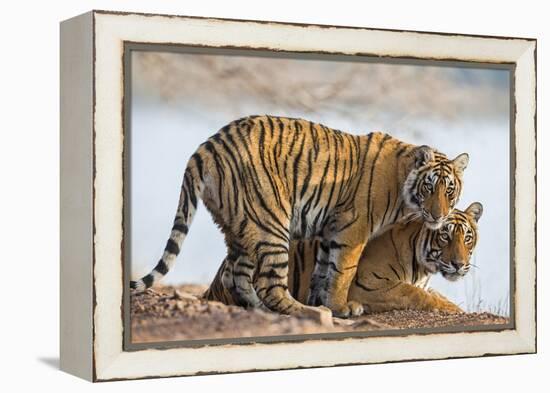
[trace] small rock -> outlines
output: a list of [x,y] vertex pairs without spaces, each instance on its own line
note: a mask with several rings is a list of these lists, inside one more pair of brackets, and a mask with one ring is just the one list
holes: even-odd
[[198,298],[194,295],[180,291],[176,289],[175,291],[174,289],[174,293],[172,298],[175,299],[182,300],[180,299],[191,300],[198,300]]
[[349,326],[353,325],[357,323],[358,322],[352,319],[346,319],[335,317],[334,316],[333,321],[334,325],[339,326]]
[[333,327],[333,321],[332,314],[331,310],[323,306],[317,307],[308,307],[304,309],[300,314],[305,317],[313,320],[321,325],[325,327]]
[[176,308],[181,311],[183,311],[185,308],[185,303],[183,301],[180,301],[176,302]]

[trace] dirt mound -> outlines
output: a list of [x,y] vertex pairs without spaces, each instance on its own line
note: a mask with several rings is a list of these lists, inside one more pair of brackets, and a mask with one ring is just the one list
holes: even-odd
[[358,318],[346,320],[333,318],[332,323],[323,325],[312,319],[292,317],[258,310],[248,310],[235,306],[227,306],[219,302],[209,301],[199,298],[207,287],[198,285],[186,285],[178,287],[166,287],[131,295],[131,326],[133,343],[160,342],[182,340],[291,335],[355,331],[363,331],[431,327],[466,326],[509,323],[507,319],[487,313],[451,314],[441,312],[397,311],[366,315]]

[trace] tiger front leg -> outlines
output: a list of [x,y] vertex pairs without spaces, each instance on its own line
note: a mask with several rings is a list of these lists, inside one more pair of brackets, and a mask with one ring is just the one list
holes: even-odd
[[323,299],[326,299],[326,285],[329,261],[329,242],[326,240],[322,240],[316,253],[315,252],[316,257],[314,263],[314,270],[310,282],[310,286],[307,304],[311,306],[318,306],[323,304]]
[[431,299],[431,304],[433,308],[438,310],[453,313],[462,313],[465,311],[454,303],[445,297],[445,296],[431,288],[427,288],[427,293],[431,296],[432,300]]
[[361,230],[359,225],[350,225],[339,231],[334,234],[329,243],[329,257],[325,289],[322,293],[322,304],[326,305],[332,311],[335,316],[346,318],[352,316],[358,316],[364,314],[364,309],[361,303],[352,300],[348,302],[348,294],[352,281],[355,276],[360,257],[365,246],[365,241],[360,237]]
[[384,286],[376,288],[376,290],[371,289],[367,290],[368,281],[368,277],[358,278],[359,285],[355,285],[349,293],[349,298],[359,302],[368,304],[369,311],[376,313],[397,310],[442,311],[452,313],[459,313],[463,312],[459,307],[438,293],[423,289],[408,283],[400,281],[386,281]]

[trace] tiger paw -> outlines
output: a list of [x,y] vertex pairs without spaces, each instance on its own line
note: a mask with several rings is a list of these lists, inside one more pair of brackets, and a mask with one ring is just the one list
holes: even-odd
[[358,316],[363,315],[364,311],[363,305],[355,301],[350,301],[343,305],[331,307],[334,317],[345,318],[354,317]]

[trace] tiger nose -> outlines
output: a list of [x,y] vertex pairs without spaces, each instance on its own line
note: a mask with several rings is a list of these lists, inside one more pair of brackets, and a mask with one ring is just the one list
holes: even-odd
[[430,215],[434,221],[442,221],[445,217],[446,216],[443,211],[437,210],[436,211],[432,211],[431,210]]
[[453,260],[451,263],[456,270],[459,271],[463,266],[464,268],[464,262],[461,261]]
[[437,222],[441,222],[443,219],[443,215],[438,214],[434,214],[434,213],[424,209],[423,208],[422,213],[424,218],[430,220],[428,221]]

